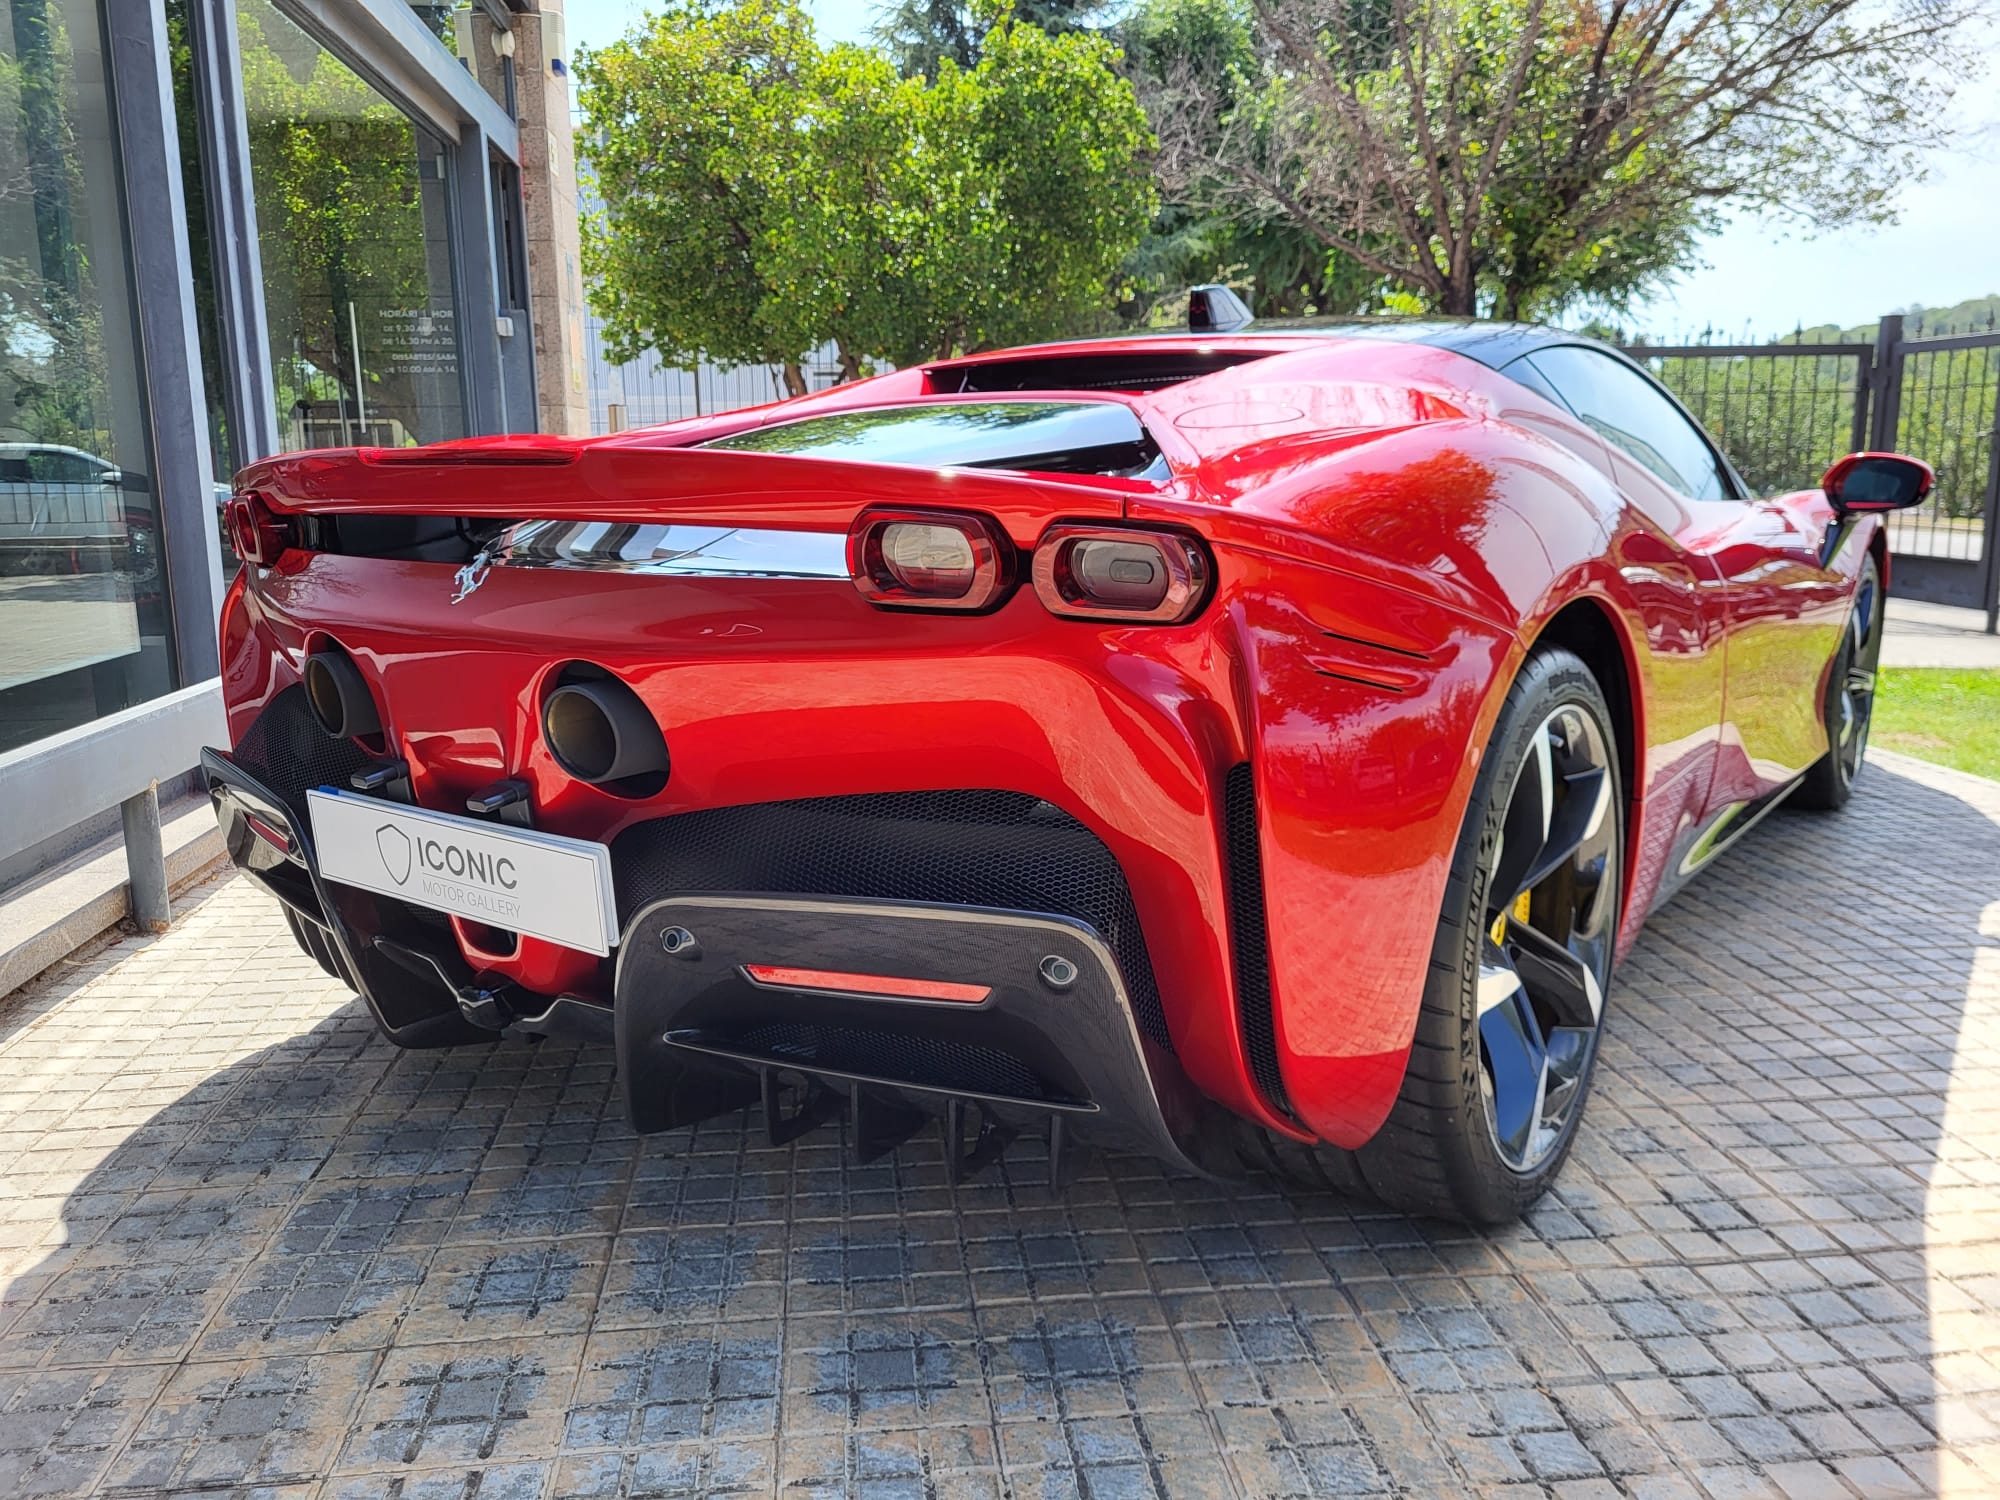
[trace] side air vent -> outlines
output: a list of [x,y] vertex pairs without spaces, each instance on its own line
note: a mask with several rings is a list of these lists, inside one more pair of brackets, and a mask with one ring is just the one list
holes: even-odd
[[1239,1020],[1253,1075],[1265,1098],[1282,1113],[1290,1114],[1278,1061],[1270,979],[1263,869],[1252,766],[1242,762],[1230,768],[1225,781],[1225,826],[1230,894],[1230,920]]

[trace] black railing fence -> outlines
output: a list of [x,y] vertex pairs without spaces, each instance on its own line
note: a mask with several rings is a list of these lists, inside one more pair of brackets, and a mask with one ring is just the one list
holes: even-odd
[[1646,364],[1714,435],[1748,483],[1761,495],[1813,487],[1829,464],[1846,452],[1869,448],[1904,452],[1928,460],[1938,471],[1937,488],[1924,505],[1891,519],[1892,592],[1906,597],[1986,609],[1989,631],[2000,622],[2000,408],[2000,329],[1963,332],[1908,331],[1903,314],[1883,318],[1873,343],[1792,341],[1753,345],[1627,345],[1626,353]]

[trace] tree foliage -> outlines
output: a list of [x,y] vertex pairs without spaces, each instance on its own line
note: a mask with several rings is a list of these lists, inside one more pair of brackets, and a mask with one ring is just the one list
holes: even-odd
[[[877,24],[872,28],[873,39],[905,76],[937,78],[941,63],[949,59],[962,69],[972,69],[979,61],[982,42],[995,17],[992,0],[890,0],[879,8]],[[1015,18],[1054,36],[1090,28],[1112,4],[1114,0],[1014,0],[1010,11]]]
[[1080,32],[1057,36],[1004,16],[983,37],[974,67],[943,60],[934,79],[902,76],[887,57],[848,45],[821,49],[793,0],[742,0],[731,6],[685,5],[580,62],[585,147],[603,207],[585,220],[585,268],[614,359],[653,351],[663,362],[778,363],[800,390],[799,360],[831,339],[851,375],[868,359],[899,364],[1064,333],[1110,302],[1117,266],[1138,241],[1153,206],[1145,118],[1106,41]]
[[1619,309],[1688,259],[1727,203],[1823,227],[1889,218],[1895,189],[1915,172],[1917,152],[1944,134],[1954,35],[1976,0],[1220,0],[1144,0],[1137,15],[1134,74],[1158,134],[1169,200],[1240,223],[1282,222],[1374,278],[1389,299],[1453,314],[1548,315],[1582,299]]

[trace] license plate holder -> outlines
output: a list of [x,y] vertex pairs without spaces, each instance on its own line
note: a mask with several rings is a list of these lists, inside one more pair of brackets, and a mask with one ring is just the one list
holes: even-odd
[[619,938],[610,856],[606,845],[324,788],[306,793],[321,877],[463,919],[517,932],[601,956],[608,955]]

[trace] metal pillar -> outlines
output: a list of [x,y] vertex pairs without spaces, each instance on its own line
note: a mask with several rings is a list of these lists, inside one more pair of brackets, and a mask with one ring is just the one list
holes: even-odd
[[1874,451],[1893,452],[1897,446],[1900,415],[1903,364],[1900,348],[1903,342],[1904,317],[1901,313],[1883,317],[1879,325],[1868,378],[1871,400],[1868,447]]
[[120,803],[121,817],[128,871],[132,920],[141,933],[166,932],[172,920],[156,781],[152,783]]
[[178,680],[184,685],[219,675],[217,619],[222,593],[218,521],[210,487],[212,470],[194,305],[178,139],[175,123],[164,0],[137,0],[105,8],[106,41],[111,67],[131,239],[136,328],[141,342],[145,397],[150,416],[152,482],[163,544]]

